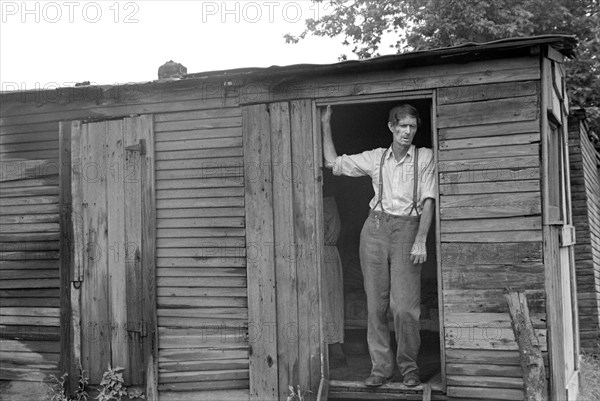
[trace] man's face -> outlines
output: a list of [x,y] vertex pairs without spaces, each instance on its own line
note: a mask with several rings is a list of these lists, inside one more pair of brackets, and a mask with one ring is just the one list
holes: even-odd
[[410,146],[415,135],[417,131],[417,118],[409,116],[404,116],[398,120],[394,123],[388,121],[388,126],[390,130],[393,134],[393,141],[397,144],[403,146]]

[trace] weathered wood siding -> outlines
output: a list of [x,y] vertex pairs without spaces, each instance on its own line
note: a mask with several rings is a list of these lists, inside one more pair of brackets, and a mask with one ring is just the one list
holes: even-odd
[[360,74],[292,79],[275,87],[254,84],[242,89],[242,93],[253,93],[242,97],[242,103],[280,102],[301,98],[325,99],[334,103],[340,98],[357,102],[361,100],[436,89],[440,198],[443,311],[445,330],[445,367],[449,396],[459,398],[519,400],[523,398],[523,382],[517,347],[511,328],[507,304],[503,296],[504,286],[526,291],[536,331],[547,360],[544,268],[542,250],[542,197],[540,187],[540,61],[538,56],[509,59],[477,61],[465,64],[445,64]]
[[321,383],[321,325],[319,263],[321,259],[320,246],[323,242],[322,221],[319,188],[321,184],[319,164],[321,159],[318,136],[314,131],[313,108],[311,99],[249,106],[244,107],[244,131],[246,183],[247,236],[248,244],[248,282],[249,321],[252,326],[250,342],[253,351],[250,357],[251,377],[250,395],[252,400],[286,399],[289,394],[288,385],[307,391],[307,400],[315,400]]
[[[68,88],[43,93],[3,94],[0,121],[2,128],[2,143],[19,143],[19,148],[11,153],[12,158],[39,160],[43,163],[58,163],[58,121],[113,119],[142,114],[155,114],[157,236],[156,240],[158,321],[159,387],[161,400],[248,399],[248,356],[246,294],[243,161],[239,99],[237,93],[226,93],[222,82],[180,81],[109,87]],[[26,240],[56,245],[51,250],[33,248],[40,260],[13,261],[14,251],[2,255],[2,273],[19,274],[13,267],[32,273],[32,283],[42,280],[51,288],[2,288],[0,304],[3,309],[31,306],[45,317],[30,316],[23,318],[35,324],[11,326],[3,324],[18,318],[2,316],[2,332],[36,333],[40,325],[47,343],[34,336],[31,342],[13,345],[1,347],[2,378],[12,379],[28,366],[57,369],[60,351],[58,246],[59,236],[59,179],[56,168],[52,176],[2,185],[1,195],[2,215],[9,219],[19,218],[15,208],[27,207],[25,219],[33,220],[30,209],[39,211],[34,214],[53,220],[36,224],[40,232],[16,234],[12,232],[25,225],[2,226],[1,243]],[[56,273],[51,277],[35,276],[42,270]],[[10,281],[15,286],[25,282],[17,277]],[[51,310],[46,317],[46,309],[39,312],[42,305]],[[2,152],[2,161],[11,161]],[[16,134],[22,135],[23,139],[16,140]]]
[[587,127],[579,118],[573,117],[569,121],[569,146],[571,189],[573,209],[573,220],[576,230],[575,260],[577,281],[577,291],[579,318],[580,342],[582,350],[596,353],[600,352],[599,346],[600,336],[600,206],[597,202],[600,198],[600,185],[597,167],[597,153],[588,135]]
[[[439,89],[437,99],[438,157],[439,165],[441,258],[446,357],[447,393],[450,397],[464,398],[523,399],[523,382],[516,344],[511,327],[507,305],[502,294],[505,287],[526,291],[536,332],[545,352],[546,348],[544,269],[542,254],[542,231],[540,177],[539,81],[535,79],[519,80],[513,79],[503,83],[456,86]],[[539,69],[531,68],[530,73],[539,75]]]
[[217,400],[248,396],[249,378],[248,342],[247,338],[248,322],[246,279],[246,254],[242,128],[242,115],[240,107],[226,107],[218,109],[197,110],[175,113],[160,113],[155,115],[156,163],[157,246],[157,309],[159,333],[159,389],[162,399],[190,399]]
[[41,381],[47,379],[49,375],[58,373],[60,349],[59,240],[59,154],[58,123],[26,123],[17,125],[1,125],[0,130],[0,388],[1,399],[29,399],[42,397],[45,391]]
[[[158,377],[161,400],[257,399],[272,394],[285,398],[287,383],[315,390],[320,374],[318,259],[320,211],[317,202],[320,154],[312,116],[312,100],[352,97],[354,101],[421,91],[435,92],[440,193],[441,278],[445,348],[443,358],[450,398],[523,399],[522,371],[503,293],[504,286],[526,291],[536,332],[543,348],[547,350],[540,175],[540,56],[508,58],[329,76],[287,77],[246,83],[233,95],[223,92],[223,83],[179,82],[128,88],[105,88],[65,102],[10,102],[1,109],[2,132],[17,127],[47,127],[38,131],[16,132],[34,142],[27,156],[39,161],[58,159],[58,139],[52,157],[44,154],[46,135],[58,135],[58,122],[90,118],[101,119],[153,113],[156,151]],[[27,186],[2,188],[2,208],[36,203],[56,210],[35,215],[58,216],[58,183],[50,185],[47,178],[31,178]],[[35,234],[35,242],[53,243],[58,236],[58,228],[36,220],[45,230]],[[35,293],[51,299],[52,289],[35,289]],[[59,274],[56,270],[54,294],[57,309]],[[37,308],[32,290],[24,299]],[[3,268],[17,262],[2,260],[2,272],[16,270]],[[2,301],[16,298],[2,288]],[[16,237],[11,232],[2,234],[3,241]],[[28,361],[36,356],[28,350],[23,357]],[[6,205],[4,199],[26,199]],[[280,169],[280,163],[291,163],[287,171]],[[300,165],[299,175],[287,175]],[[34,264],[25,272],[42,270]],[[256,329],[266,330],[256,339]]]

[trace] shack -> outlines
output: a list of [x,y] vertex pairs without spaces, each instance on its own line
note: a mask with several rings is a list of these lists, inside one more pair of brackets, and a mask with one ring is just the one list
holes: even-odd
[[596,133],[589,128],[584,109],[573,109],[569,118],[569,151],[574,224],[576,231],[575,259],[580,335],[580,346],[583,351],[596,354],[600,353],[600,207],[599,203],[600,195],[600,139]]
[[[575,399],[578,388],[578,333],[567,129],[568,101],[566,93],[564,59],[572,55],[576,40],[568,36],[538,36],[409,53],[327,65],[297,65],[184,74],[177,78],[132,85],[92,86],[2,93],[0,117],[0,240],[2,247],[0,266],[0,374],[2,399],[36,399],[48,374],[70,373],[67,384],[76,387],[80,365],[96,386],[108,365],[123,367],[126,384],[144,392],[147,400],[286,400],[292,385],[308,399],[421,399],[431,391],[431,399],[523,400],[523,374],[503,292],[507,288],[526,292],[537,339],[545,357],[551,400]],[[423,385],[409,390],[396,382],[369,391],[362,384],[361,370],[370,363],[365,348],[364,298],[357,269],[357,231],[368,211],[369,183],[332,177],[323,169],[319,118],[322,105],[334,106],[334,140],[341,154],[390,145],[384,115],[393,104],[410,101],[425,118],[416,144],[434,149],[439,188],[435,222],[429,243],[430,262],[423,267],[420,360]],[[339,243],[344,273],[344,322],[324,321],[323,195],[333,195],[338,205],[342,228]],[[344,324],[347,367],[329,367],[327,334],[330,324]]]

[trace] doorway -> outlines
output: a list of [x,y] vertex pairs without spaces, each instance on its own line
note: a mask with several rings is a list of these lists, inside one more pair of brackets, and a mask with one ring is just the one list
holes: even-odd
[[[339,323],[325,322],[325,339],[329,344],[329,379],[333,382],[363,382],[370,374],[371,364],[366,337],[367,317],[367,308],[359,257],[360,232],[369,212],[369,202],[374,195],[370,177],[354,177],[334,176],[329,168],[323,171],[323,191],[324,205],[333,201],[337,208],[340,222],[339,235],[335,244],[341,260],[343,279],[342,296],[337,296],[343,307],[343,327],[341,336],[335,333]],[[389,110],[399,103],[408,102],[418,109],[422,119],[422,124],[413,142],[417,147],[433,148],[432,122],[432,100],[427,98],[405,100],[385,100],[368,103],[334,104],[331,123],[334,143],[338,154],[354,154],[381,147],[388,148],[393,140],[387,125]],[[418,362],[422,382],[438,381],[441,388],[441,369],[438,297],[438,286],[436,240],[436,224],[434,219],[427,240],[427,261],[422,265],[421,286],[421,312],[420,325],[421,345]],[[402,378],[396,367],[392,383],[402,383]],[[325,245],[325,258],[329,254]],[[324,268],[328,268],[326,259]],[[392,348],[396,347],[393,339]]]

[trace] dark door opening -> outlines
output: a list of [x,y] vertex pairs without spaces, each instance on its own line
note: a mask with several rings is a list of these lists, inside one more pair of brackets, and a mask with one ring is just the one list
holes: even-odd
[[[360,232],[369,212],[369,202],[374,195],[370,177],[354,177],[333,176],[330,169],[324,169],[323,196],[326,204],[333,198],[337,207],[341,225],[335,246],[339,252],[343,275],[343,299],[329,291],[332,302],[343,302],[343,343],[338,345],[339,335],[335,333],[337,321],[330,325],[331,332],[326,331],[326,340],[329,344],[329,378],[333,381],[347,381],[362,382],[370,375],[371,365],[366,336],[367,318],[366,298],[359,258]],[[333,106],[333,114],[331,122],[334,143],[338,154],[354,154],[381,147],[388,148],[393,140],[387,124],[389,110],[401,101],[395,100],[374,103]],[[422,266],[421,289],[421,312],[420,325],[421,345],[418,362],[422,382],[441,382],[441,374],[436,245],[435,218],[427,240],[427,262]],[[418,147],[432,148],[432,124],[431,117],[432,103],[429,98],[407,101],[419,110],[422,120],[422,124],[413,142]],[[401,383],[402,379],[396,368],[392,382]]]

